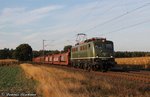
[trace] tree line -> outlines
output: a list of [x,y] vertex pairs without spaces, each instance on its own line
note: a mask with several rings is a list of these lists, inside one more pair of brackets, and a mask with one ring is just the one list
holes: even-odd
[[118,51],[116,52],[115,53],[115,57],[117,58],[121,58],[128,57],[126,58],[131,57],[141,57],[150,56],[150,52],[144,52],[136,51],[130,52],[132,51],[128,52],[130,51]]
[[14,49],[4,48],[5,49],[0,49],[0,59],[14,59],[15,58],[13,54],[14,54]]
[[10,49],[8,48],[0,49],[0,59],[16,59],[20,61],[31,61],[32,59],[32,49],[30,45],[26,44],[22,44],[17,47],[15,48],[17,49]]
[[16,59],[20,61],[31,61],[32,59],[32,58],[45,55],[52,54],[56,54],[62,52],[67,52],[69,48],[70,50],[72,46],[71,45],[65,46],[63,50],[62,51],[56,50],[43,50],[45,51],[41,50],[37,51],[33,50],[32,49],[30,45],[28,44],[21,44],[17,47],[15,48],[17,49],[10,49],[8,48],[0,49],[0,59]]
[[[54,54],[62,52],[67,52],[69,48],[69,50],[70,50],[72,46],[70,45],[65,46],[63,50],[62,51],[56,50],[40,50],[38,51],[32,50],[31,46],[27,44],[21,44],[17,47],[15,48],[17,49],[10,49],[8,48],[0,49],[0,59],[16,59],[20,61],[31,61],[32,59],[32,58],[36,57],[50,54]],[[136,52],[122,51],[118,51],[114,53],[115,57],[117,58],[132,57],[137,57],[150,56],[150,52]]]

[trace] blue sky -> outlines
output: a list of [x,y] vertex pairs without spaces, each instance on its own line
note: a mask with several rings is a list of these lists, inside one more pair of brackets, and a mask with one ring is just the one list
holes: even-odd
[[86,33],[88,38],[95,37],[105,37],[109,40],[111,40],[114,42],[115,50],[118,51],[150,51],[150,19],[150,0],[0,0],[0,49],[7,48],[13,48],[15,49],[18,45],[23,43],[27,43],[32,46],[33,50],[38,50],[42,49],[42,41],[44,38],[46,44],[45,49],[50,50],[56,50],[54,49],[62,50],[64,46],[70,44],[74,45],[77,33]]

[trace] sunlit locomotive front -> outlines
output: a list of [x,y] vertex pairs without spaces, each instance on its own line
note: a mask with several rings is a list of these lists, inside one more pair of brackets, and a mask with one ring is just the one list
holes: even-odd
[[111,68],[114,67],[115,63],[114,56],[114,51],[113,42],[105,39],[106,38],[91,38],[93,39],[88,39],[86,40],[82,43],[76,44],[76,45],[72,47],[71,52],[71,64],[72,66],[81,68],[88,69],[99,70],[106,71]]

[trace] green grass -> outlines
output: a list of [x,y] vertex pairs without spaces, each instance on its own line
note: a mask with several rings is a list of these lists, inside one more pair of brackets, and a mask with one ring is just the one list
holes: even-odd
[[0,67],[0,92],[16,93],[35,93],[36,83],[33,79],[27,79],[24,72],[23,71],[19,65],[16,65],[12,66],[4,66]]

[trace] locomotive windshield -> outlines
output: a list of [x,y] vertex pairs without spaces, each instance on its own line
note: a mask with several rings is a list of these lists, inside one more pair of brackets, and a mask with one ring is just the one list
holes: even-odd
[[101,44],[97,44],[96,43],[95,48],[103,50],[111,50],[112,52],[113,48],[113,44],[111,43],[105,43]]
[[110,44],[103,44],[103,48],[109,50],[113,50],[113,45],[109,43]]
[[113,48],[113,43],[109,41],[105,42],[96,42],[95,45],[95,55],[99,57],[109,57],[113,56],[114,49]]

